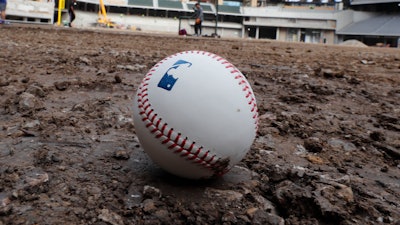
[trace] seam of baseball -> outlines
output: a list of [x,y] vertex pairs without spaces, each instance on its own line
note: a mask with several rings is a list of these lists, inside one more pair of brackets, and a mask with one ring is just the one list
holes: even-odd
[[201,51],[187,51],[174,54],[157,63],[146,75],[139,87],[137,102],[139,110],[139,114],[147,129],[169,149],[174,153],[192,162],[211,170],[214,175],[218,176],[224,174],[229,170],[224,159],[220,158],[216,154],[212,154],[210,150],[204,149],[202,145],[197,145],[195,141],[190,141],[188,137],[184,137],[181,133],[174,131],[174,128],[168,126],[168,123],[164,122],[153,109],[148,98],[148,82],[156,68],[158,67],[166,60],[177,55],[187,53],[193,53],[207,55],[224,65],[230,72],[238,82],[238,85],[241,86],[252,112],[256,131],[258,127],[258,111],[254,96],[247,82],[244,77],[237,68],[223,58],[212,53]]

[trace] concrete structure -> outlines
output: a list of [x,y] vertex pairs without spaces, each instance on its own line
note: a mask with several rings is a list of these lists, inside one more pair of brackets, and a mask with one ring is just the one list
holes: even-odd
[[386,0],[351,0],[351,6],[354,11],[354,15],[349,18],[348,25],[336,30],[336,34],[344,40],[347,39],[356,39],[368,45],[373,46],[396,47],[400,47],[400,1]]
[[[258,39],[263,38],[287,41],[317,43],[326,43],[333,44],[342,41],[335,33],[336,29],[349,25],[345,20],[352,22],[351,16],[351,12],[346,10],[341,10],[335,5],[314,6],[310,5],[304,6],[296,6],[281,4],[273,6],[259,7],[249,7],[218,5],[218,9],[214,4],[208,3],[202,3],[205,15],[205,21],[203,25],[204,30],[203,34],[210,35],[217,34],[223,37],[228,37],[251,38]],[[147,31],[155,31],[174,32],[178,33],[179,28],[185,28],[189,33],[193,33],[193,19],[188,18],[193,12],[192,8],[195,2],[186,2],[162,0],[154,0],[150,1],[138,0],[128,0],[124,2],[121,0],[110,2],[106,0],[108,15],[114,22],[122,24],[123,27],[135,27]],[[77,17],[78,22],[74,23],[78,26],[87,26],[96,21],[87,12],[93,11],[96,12],[97,0],[79,0],[80,13]],[[215,19],[218,11],[218,20]]]
[[[263,39],[272,39],[284,41],[316,43],[338,44],[348,39],[357,39],[370,45],[381,44],[394,47],[399,45],[400,37],[400,30],[397,24],[400,24],[400,16],[397,12],[399,8],[392,7],[395,1],[384,0],[388,5],[377,4],[382,0],[352,0],[350,4],[344,5],[341,0],[242,0],[225,1],[221,0],[214,0],[218,5],[201,1],[204,12],[203,35],[227,37]],[[112,21],[118,24],[120,29],[139,29],[145,31],[178,33],[179,29],[186,29],[189,34],[194,33],[194,20],[190,17],[193,13],[192,8],[197,1],[179,0],[104,0],[108,16]],[[25,22],[48,23],[57,22],[56,16],[58,1],[54,4],[51,0],[32,1],[24,0],[9,0],[7,15],[10,20],[19,20]],[[98,17],[99,0],[78,0],[77,17],[74,23],[75,27],[86,27],[95,25]],[[62,24],[66,23],[69,18],[65,8],[62,13]],[[388,9],[393,11],[389,14],[385,13]],[[350,9],[352,3],[356,10]],[[372,31],[371,24],[375,25]]]
[[35,1],[29,0],[8,0],[7,2],[6,15],[6,19],[10,21],[14,21],[30,23],[36,23],[53,24],[54,13],[54,9],[55,3],[50,0]]
[[243,11],[246,18],[243,23],[245,31],[245,35],[254,37],[255,38],[267,38],[287,41],[321,43],[336,43],[337,39],[335,36],[335,32],[337,25],[343,23],[343,21],[339,21],[345,11],[339,11],[334,9],[333,7],[321,9],[317,9],[308,7],[296,7],[296,8],[281,6],[277,6],[275,7],[259,7],[255,8],[251,7],[244,7]]

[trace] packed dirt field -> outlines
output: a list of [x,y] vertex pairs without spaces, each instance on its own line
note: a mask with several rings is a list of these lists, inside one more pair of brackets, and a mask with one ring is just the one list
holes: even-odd
[[[113,224],[273,224],[400,224],[400,50],[396,49],[278,42],[269,40],[220,39],[190,37],[111,30],[100,30],[11,24],[0,28],[0,225],[23,224]],[[159,61],[172,54],[191,50],[209,51],[225,58],[242,71],[252,86],[259,110],[259,128],[255,141],[245,158],[227,174],[216,179],[197,181],[181,179],[168,174],[152,162],[143,150],[136,136],[133,120],[132,103],[137,88],[146,73]]]

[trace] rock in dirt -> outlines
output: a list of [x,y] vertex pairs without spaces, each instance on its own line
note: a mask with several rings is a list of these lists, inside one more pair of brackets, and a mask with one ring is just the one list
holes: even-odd
[[143,204],[143,211],[149,213],[151,213],[155,211],[156,209],[155,201],[152,199],[145,199],[142,204]]
[[250,224],[259,225],[285,225],[285,220],[282,218],[274,214],[272,214],[262,210],[256,210],[253,215],[252,218],[252,223]]
[[321,152],[323,149],[323,145],[320,139],[315,137],[313,137],[306,139],[304,142],[304,146],[306,150],[310,152],[317,153]]
[[35,174],[28,176],[25,179],[26,183],[30,186],[34,186],[41,185],[41,184],[49,181],[49,177],[47,173],[35,173]]
[[82,56],[80,58],[79,56],[79,61],[87,65],[91,65],[92,64],[89,58]]
[[211,188],[207,188],[205,191],[205,195],[211,199],[223,199],[226,201],[230,202],[234,201],[238,201],[243,198],[243,194],[240,193],[232,190],[222,190]]
[[98,214],[98,219],[99,219],[112,225],[124,225],[124,223],[121,216],[116,213],[111,211],[108,209],[102,209],[100,212],[99,216]]
[[115,83],[121,83],[122,81],[122,80],[121,76],[117,75],[114,76]]
[[4,87],[10,85],[10,82],[4,78],[0,78],[0,87]]
[[127,152],[129,151],[123,150],[116,150],[113,155],[113,158],[120,160],[128,160],[130,157],[129,153]]
[[34,95],[41,98],[45,97],[46,95],[45,91],[40,87],[36,85],[31,85],[27,88],[26,92]]
[[57,90],[61,91],[65,91],[68,87],[70,84],[69,82],[65,81],[61,82],[55,82],[54,85],[55,86]]
[[117,68],[120,69],[128,70],[133,71],[140,71],[145,68],[146,68],[146,65],[134,64],[136,65],[117,65]]
[[32,94],[25,92],[19,96],[19,103],[18,101],[19,110],[22,111],[22,112],[35,110],[43,108],[43,102],[38,99]]
[[150,198],[153,199],[157,199],[161,198],[162,195],[160,189],[150,186],[146,185],[145,187],[144,185],[143,192],[143,198],[146,199]]
[[0,216],[2,216],[9,215],[12,211],[12,205],[10,205],[11,201],[10,196],[9,196],[5,193],[1,193],[0,191]]

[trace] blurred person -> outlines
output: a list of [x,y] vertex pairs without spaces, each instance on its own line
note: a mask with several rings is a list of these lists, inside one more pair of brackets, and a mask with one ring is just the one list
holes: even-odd
[[0,23],[2,24],[6,23],[6,12],[7,0],[0,0],[0,16],[1,18]]
[[68,27],[72,27],[72,22],[75,20],[76,16],[75,14],[74,7],[77,5],[76,0],[72,0],[69,6],[68,11],[70,19],[70,21],[68,25],[70,26]]
[[194,24],[195,34],[197,36],[201,36],[202,32],[202,23],[204,18],[202,6],[201,8],[200,3],[196,3],[194,7],[193,6],[194,13],[193,17],[195,18],[195,26]]

